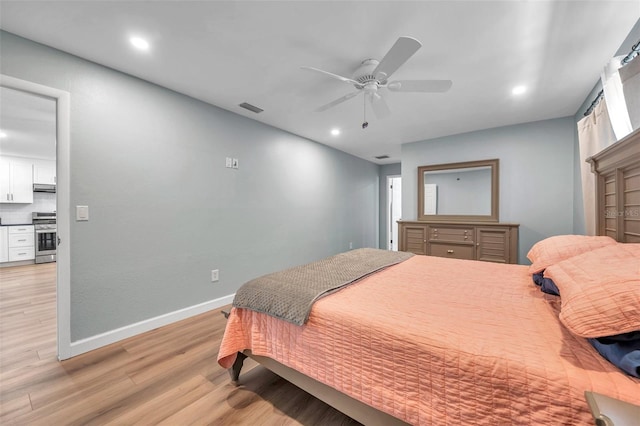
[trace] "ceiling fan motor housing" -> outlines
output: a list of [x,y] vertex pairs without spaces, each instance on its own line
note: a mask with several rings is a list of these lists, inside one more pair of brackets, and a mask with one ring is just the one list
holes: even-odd
[[375,59],[365,59],[358,68],[353,75],[353,80],[357,81],[361,85],[353,85],[359,89],[367,89],[368,86],[370,91],[376,91],[378,84],[382,82],[374,76],[373,72],[378,65],[379,61]]

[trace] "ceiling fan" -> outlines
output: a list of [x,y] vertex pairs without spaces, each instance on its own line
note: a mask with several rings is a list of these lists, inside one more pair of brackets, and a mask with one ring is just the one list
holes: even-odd
[[398,37],[398,39],[381,61],[374,59],[365,59],[350,79],[315,67],[304,66],[300,68],[314,71],[353,85],[357,90],[347,94],[316,109],[319,112],[324,111],[363,93],[365,97],[365,120],[362,126],[364,130],[367,126],[366,117],[366,102],[369,102],[377,118],[382,119],[389,115],[390,111],[385,100],[379,92],[379,89],[384,88],[394,92],[410,92],[439,93],[448,91],[452,85],[452,80],[406,80],[388,81],[389,77],[414,54],[423,45],[413,37]]

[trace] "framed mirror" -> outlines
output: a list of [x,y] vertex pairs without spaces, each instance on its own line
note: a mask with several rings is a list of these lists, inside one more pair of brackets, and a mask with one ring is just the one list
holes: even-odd
[[418,220],[431,221],[438,220],[471,222],[476,221],[498,222],[499,190],[499,159],[445,164],[429,165],[418,167]]

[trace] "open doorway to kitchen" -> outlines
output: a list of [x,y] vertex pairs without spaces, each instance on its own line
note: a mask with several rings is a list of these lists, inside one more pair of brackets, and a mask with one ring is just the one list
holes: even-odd
[[398,243],[399,239],[398,234],[398,226],[397,221],[401,219],[401,177],[399,176],[387,176],[387,190],[388,192],[387,197],[388,207],[387,205],[388,217],[387,231],[388,239],[388,250],[398,251]]
[[[69,166],[69,93],[0,74],[0,226],[0,274],[2,278],[2,300],[13,300],[13,304],[3,306],[3,330],[4,343],[11,341],[13,345],[28,345],[18,349],[23,359],[27,356],[41,358],[55,356],[63,360],[71,356],[70,335]],[[0,347],[3,361],[11,360],[16,348]],[[13,326],[5,327],[6,323],[16,320]]]

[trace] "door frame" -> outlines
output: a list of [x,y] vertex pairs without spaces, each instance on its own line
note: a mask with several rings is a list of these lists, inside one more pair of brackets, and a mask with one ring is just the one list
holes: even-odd
[[[387,238],[386,245],[387,249],[391,250],[391,239],[393,223],[393,208],[392,210],[393,197],[391,183],[393,179],[400,179],[403,177],[400,175],[388,175],[387,178],[386,192],[387,202],[387,226],[386,224],[387,232]],[[396,250],[400,249],[398,244],[399,240],[398,235],[395,235],[396,243]]]
[[57,275],[56,283],[57,347],[58,360],[63,360],[71,357],[70,302],[70,218],[71,214],[70,197],[70,93],[65,91],[9,76],[0,74],[0,86],[41,96],[52,98],[56,101],[56,135],[57,139],[56,154],[57,181],[56,196],[57,235],[61,242],[57,247],[56,255],[57,259],[56,269]]

